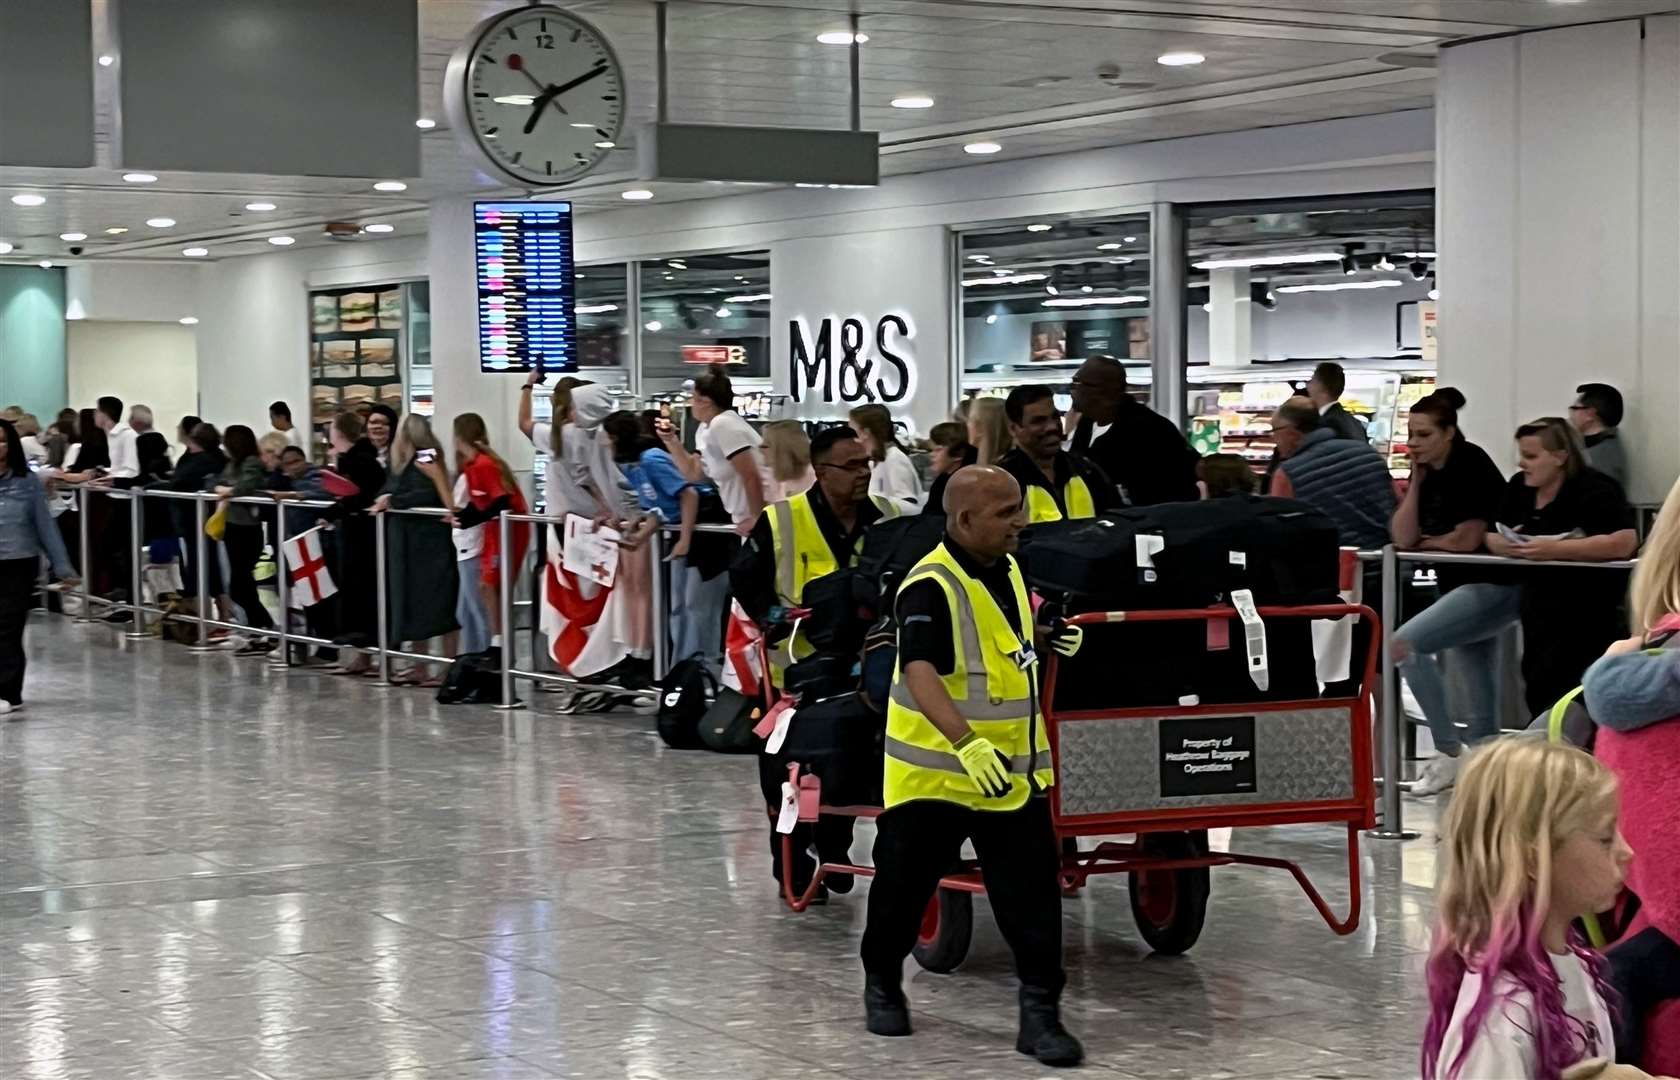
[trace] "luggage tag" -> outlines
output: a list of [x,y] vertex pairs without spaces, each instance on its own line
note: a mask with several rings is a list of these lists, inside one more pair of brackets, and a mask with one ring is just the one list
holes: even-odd
[[799,802],[795,787],[792,783],[784,781],[781,786],[782,801],[776,824],[776,832],[784,835],[792,833],[799,819]]
[[820,780],[814,775],[807,774],[798,779],[798,814],[799,820],[811,822],[818,820],[821,802]]
[[1251,590],[1233,590],[1230,599],[1244,625],[1245,641],[1250,679],[1262,693],[1269,688],[1269,672],[1264,624],[1258,615]]
[[1158,580],[1158,575],[1153,562],[1153,556],[1165,549],[1166,540],[1163,536],[1152,534],[1139,534],[1134,537],[1139,583],[1152,584]]
[[[777,711],[773,709],[774,716],[773,727],[766,743],[765,752],[772,755],[779,753],[787,735],[796,710],[790,705]],[[770,720],[771,716],[767,715],[766,720]]]
[[1030,644],[1023,643],[1020,649],[1011,654],[1011,659],[1016,663],[1019,670],[1024,671],[1030,670],[1037,661],[1036,652]]
[[[791,711],[794,706],[794,699],[790,696],[785,696],[776,701],[753,728],[753,735],[761,739],[769,739],[775,730],[782,713]],[[767,748],[767,752],[775,753],[776,749]],[[785,728],[782,735],[785,737]],[[776,747],[779,749],[780,741]]]

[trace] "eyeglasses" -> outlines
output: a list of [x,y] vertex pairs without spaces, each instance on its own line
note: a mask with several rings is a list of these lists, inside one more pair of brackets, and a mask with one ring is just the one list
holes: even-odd
[[1571,405],[1567,408],[1572,412],[1577,411],[1583,411],[1589,408],[1586,404],[1576,403]]
[[842,463],[820,463],[815,467],[837,469],[854,473],[860,473],[869,471],[870,464],[868,459],[860,459],[852,462]]

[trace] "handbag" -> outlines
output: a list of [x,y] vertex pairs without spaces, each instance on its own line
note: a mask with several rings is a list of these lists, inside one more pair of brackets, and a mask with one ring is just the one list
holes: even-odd
[[205,533],[212,540],[219,542],[223,540],[228,518],[227,507],[225,503],[218,506],[214,513],[208,518],[205,524]]
[[718,690],[717,695],[701,720],[698,733],[702,743],[711,750],[723,753],[752,753],[758,749],[759,740],[752,730],[757,722],[760,707],[758,701],[745,697],[731,688],[723,687]]

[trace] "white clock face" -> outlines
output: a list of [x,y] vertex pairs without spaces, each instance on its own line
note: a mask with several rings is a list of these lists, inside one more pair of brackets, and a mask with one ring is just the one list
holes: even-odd
[[483,154],[503,172],[529,186],[555,186],[574,180],[593,170],[616,146],[622,127],[625,98],[623,73],[610,46],[590,24],[556,8],[521,8],[486,22],[465,55],[464,75],[458,88],[460,112]]

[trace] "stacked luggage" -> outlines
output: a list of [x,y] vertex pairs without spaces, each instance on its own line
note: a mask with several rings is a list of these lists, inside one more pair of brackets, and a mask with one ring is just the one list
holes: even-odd
[[[1241,496],[1208,501],[1131,508],[1099,518],[1031,526],[1023,533],[1020,557],[1029,586],[1056,610],[1039,614],[1041,624],[1051,614],[1200,608],[1231,603],[1233,594],[1247,589],[1256,606],[1338,602],[1339,541],[1335,525],[1327,516],[1300,502],[1270,497]],[[1273,620],[1264,626],[1269,680],[1262,690],[1251,677],[1242,624],[1233,618],[1216,622],[1117,623],[1087,628],[1082,652],[1059,665],[1054,706],[1060,710],[1211,704],[1317,697],[1318,690],[1309,620]]]

